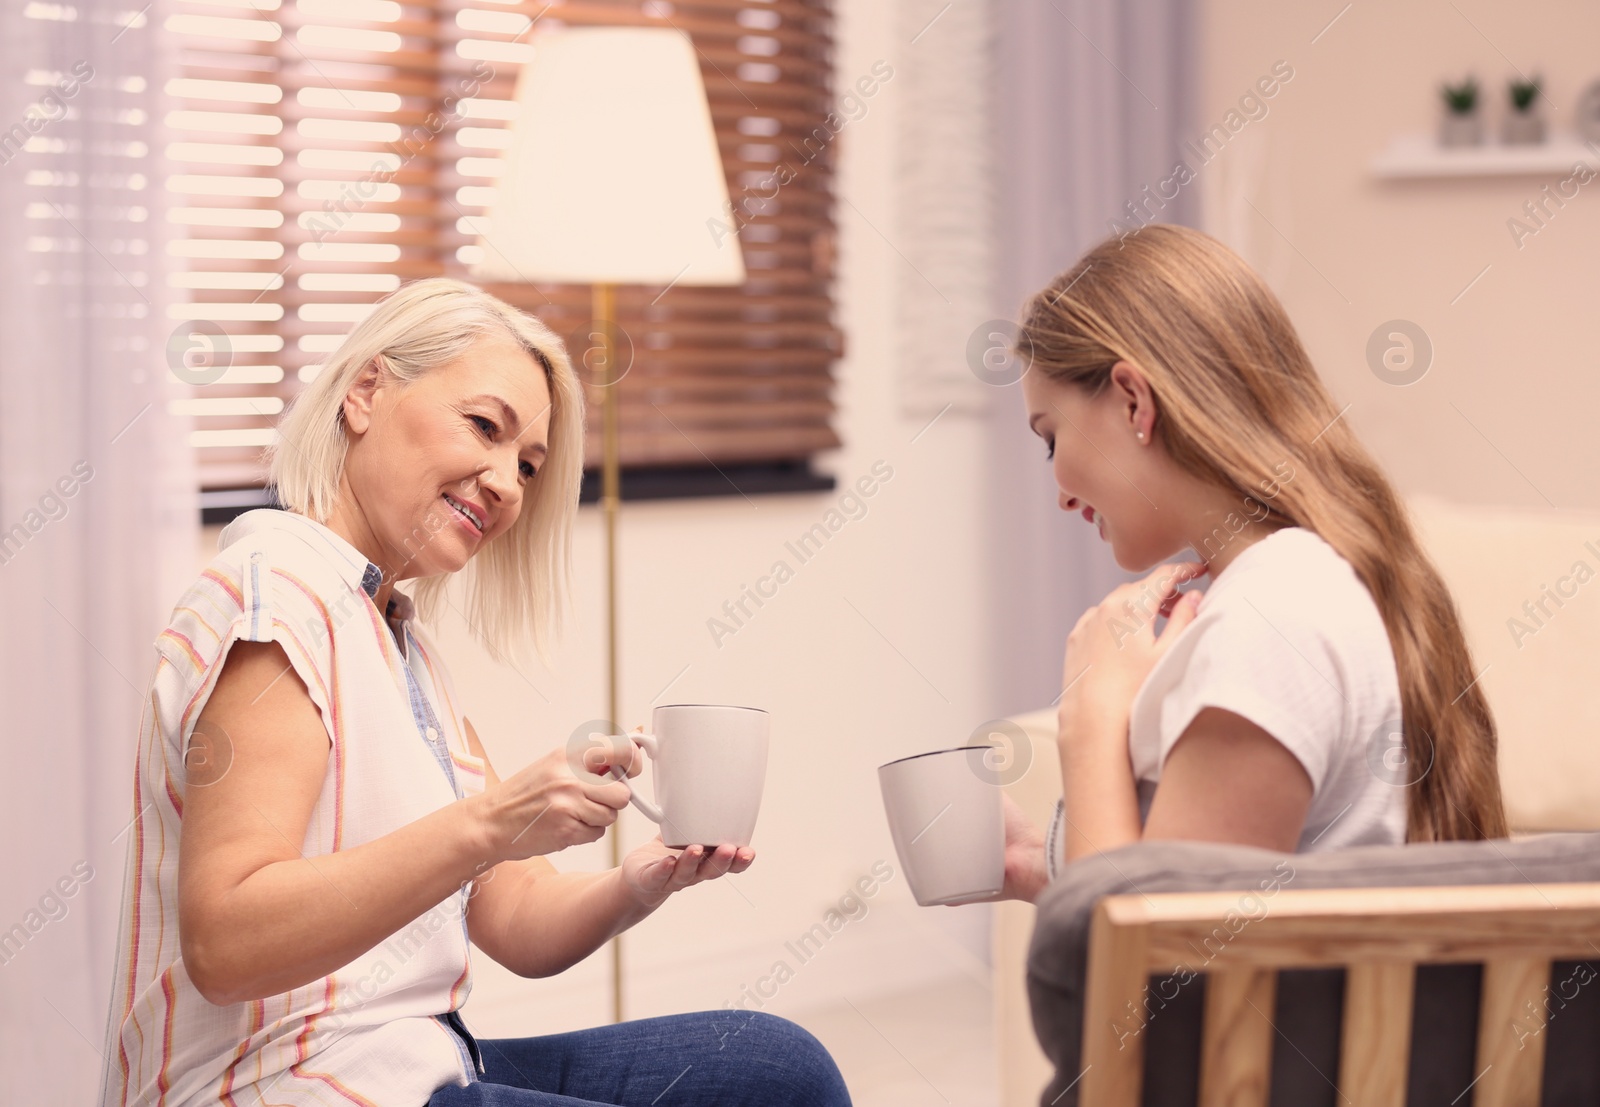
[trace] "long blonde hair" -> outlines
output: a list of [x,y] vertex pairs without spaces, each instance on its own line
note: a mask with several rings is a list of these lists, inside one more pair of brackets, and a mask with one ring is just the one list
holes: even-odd
[[[525,350],[546,376],[552,401],[548,457],[525,486],[523,506],[513,526],[488,542],[463,570],[467,585],[465,616],[474,637],[496,656],[519,647],[530,637],[542,654],[550,632],[560,628],[565,593],[570,584],[571,532],[582,480],[584,420],[582,389],[561,340],[545,324],[468,283],[446,277],[411,281],[385,297],[349,334],[279,421],[279,437],[268,449],[270,481],[282,506],[324,523],[335,507],[348,445],[342,401],[367,365],[375,360],[405,384],[462,356],[480,336],[507,335]],[[432,623],[441,612],[451,574],[443,573],[419,579],[410,591],[420,618]]]
[[[1409,511],[1331,400],[1280,302],[1243,260],[1219,241],[1191,228],[1155,223],[1132,235],[1108,237],[1031,299],[1025,309],[1017,352],[1053,381],[1079,386],[1093,396],[1108,384],[1112,365],[1124,359],[1142,369],[1157,403],[1156,429],[1175,463],[1209,483],[1252,501],[1271,481],[1278,489],[1263,520],[1310,529],[1346,559],[1373,596],[1387,630],[1397,668],[1402,702],[1402,733],[1408,764],[1423,775],[1408,787],[1408,840],[1417,841],[1504,837],[1507,832],[1496,762],[1497,728],[1476,678],[1456,606],[1437,570],[1420,546]],[[1293,480],[1281,484],[1277,467],[1287,460],[1294,466]]]

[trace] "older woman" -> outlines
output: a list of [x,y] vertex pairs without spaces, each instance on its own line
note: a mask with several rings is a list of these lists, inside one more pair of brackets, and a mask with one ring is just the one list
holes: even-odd
[[558,873],[545,856],[601,836],[628,800],[627,785],[604,774],[641,768],[632,743],[591,749],[579,764],[559,749],[501,781],[461,708],[444,661],[416,618],[432,619],[452,575],[465,571],[465,614],[479,640],[497,651],[557,624],[582,465],[582,394],[562,345],[544,325],[468,284],[436,278],[399,288],[354,330],[282,421],[270,465],[283,510],[252,510],[228,525],[218,554],[178,602],[163,632],[138,751],[134,807],[101,1104],[529,1105],[648,1104],[848,1105],[849,1098],[835,1064],[811,1035],[781,1018],[732,1010],[676,1015],[537,1038],[475,1041],[458,1014],[471,989],[469,942],[522,977],[550,976],[572,965],[689,886],[749,867],[751,849],[667,850],[658,836],[606,873]]

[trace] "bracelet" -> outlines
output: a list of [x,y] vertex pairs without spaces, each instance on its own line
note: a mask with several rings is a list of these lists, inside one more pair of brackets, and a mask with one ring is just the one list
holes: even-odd
[[1047,832],[1045,847],[1048,877],[1053,881],[1057,876],[1057,847],[1060,840],[1062,826],[1064,819],[1064,797],[1058,800]]

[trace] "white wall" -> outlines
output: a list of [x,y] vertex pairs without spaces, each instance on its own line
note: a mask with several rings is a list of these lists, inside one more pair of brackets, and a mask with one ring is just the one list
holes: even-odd
[[[987,539],[975,520],[984,494],[980,426],[952,412],[912,442],[928,419],[899,415],[894,381],[894,225],[891,132],[899,91],[891,80],[841,135],[839,306],[848,352],[838,367],[841,449],[820,464],[838,477],[839,492],[624,504],[620,525],[621,723],[647,723],[654,702],[725,702],[762,706],[773,714],[773,745],[752,870],[682,894],[626,937],[627,1017],[724,1006],[787,960],[796,975],[764,1009],[789,1013],[952,973],[984,971],[988,907],[919,910],[909,897],[882,815],[875,767],[910,752],[964,743],[992,706],[980,581]],[[575,618],[550,667],[507,668],[491,661],[458,622],[445,627],[439,639],[474,724],[502,778],[563,743],[575,726],[605,714],[601,519],[596,508],[583,508],[576,536]],[[610,1017],[609,953],[602,951],[553,981],[520,981],[479,955],[468,1024],[486,1036],[547,1032],[606,1022]],[[839,5],[838,64],[841,75],[862,73],[901,50],[887,5],[851,0]],[[814,924],[877,862],[887,860],[897,877],[809,963],[802,965],[784,946]],[[836,508],[841,494],[880,462],[893,471],[858,512],[804,565],[785,547]],[[707,622],[782,559],[795,573],[737,632],[717,644]],[[602,867],[607,847],[599,843],[553,857],[562,870]],[[626,844],[643,841],[655,828],[630,808],[621,820]],[[207,528],[206,551],[214,550],[218,528]]]

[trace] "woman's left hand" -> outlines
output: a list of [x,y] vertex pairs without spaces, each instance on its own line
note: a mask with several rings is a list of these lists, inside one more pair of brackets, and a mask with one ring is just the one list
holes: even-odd
[[[1117,587],[1100,604],[1086,610],[1068,636],[1059,714],[1065,734],[1077,729],[1069,724],[1087,719],[1099,724],[1127,724],[1135,695],[1157,661],[1183,629],[1194,619],[1199,592],[1178,593],[1177,584],[1204,574],[1209,567],[1202,561],[1164,563],[1147,577]],[[1159,640],[1154,633],[1155,614],[1167,616],[1168,622]]]
[[745,871],[753,861],[755,854],[752,848],[723,844],[710,853],[698,845],[679,850],[666,848],[660,834],[632,851],[622,861],[622,874],[625,882],[643,905],[656,906],[671,894],[702,882]]

